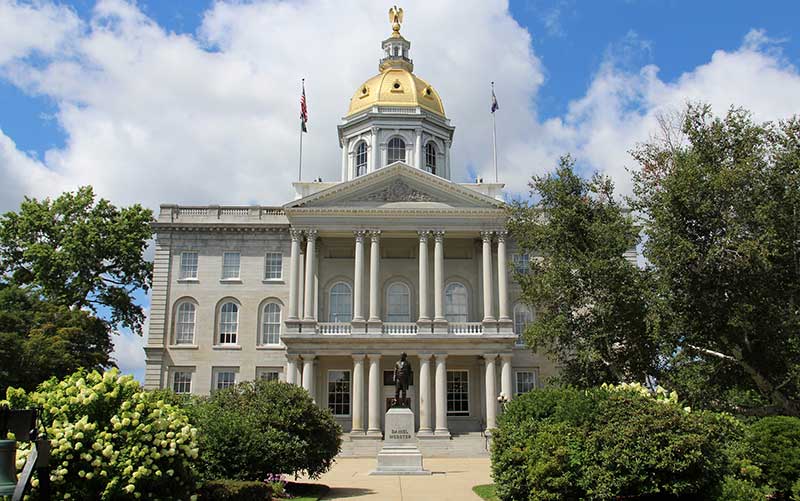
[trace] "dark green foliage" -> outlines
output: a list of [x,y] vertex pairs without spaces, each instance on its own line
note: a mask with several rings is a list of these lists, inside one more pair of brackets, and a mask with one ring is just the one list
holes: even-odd
[[628,499],[712,499],[717,495],[724,477],[728,472],[728,457],[725,444],[742,436],[742,427],[729,416],[704,412],[687,412],[672,398],[646,396],[635,390],[611,390],[599,388],[585,391],[572,389],[547,389],[522,395],[509,404],[493,437],[492,469],[498,496],[504,500],[613,499],[618,496]]
[[530,273],[516,277],[522,289],[522,298],[536,309],[536,321],[527,328],[524,339],[534,349],[545,349],[562,365],[561,377],[564,382],[582,387],[589,387],[605,382],[619,382],[625,380],[643,380],[646,375],[653,374],[658,347],[648,324],[648,275],[623,256],[638,243],[638,230],[630,216],[614,197],[613,185],[609,179],[598,175],[586,180],[575,173],[572,159],[564,156],[554,174],[533,178],[530,184],[533,203],[518,202],[511,206],[508,228],[522,251],[537,257],[531,264]]
[[89,370],[98,369],[112,364],[109,358],[113,347],[105,323],[84,311],[72,309],[43,300],[37,295],[20,287],[0,283],[0,395],[4,395],[7,387],[16,387],[31,391],[40,383],[52,377],[63,378],[81,368]]
[[271,498],[271,491],[268,485],[263,482],[255,481],[229,480],[211,480],[203,483],[198,492],[200,500],[219,501],[269,501]]
[[216,392],[209,397],[190,401],[189,410],[199,431],[200,457],[200,473],[207,479],[264,480],[269,473],[305,474],[314,479],[329,469],[341,447],[340,430],[329,410],[318,407],[305,390],[294,385],[278,382],[257,381],[240,383],[233,387]]
[[764,480],[776,490],[788,498],[791,493],[793,484],[800,479],[800,419],[786,416],[774,416],[761,419],[750,426],[747,435],[747,440],[752,452],[752,462],[762,469]]

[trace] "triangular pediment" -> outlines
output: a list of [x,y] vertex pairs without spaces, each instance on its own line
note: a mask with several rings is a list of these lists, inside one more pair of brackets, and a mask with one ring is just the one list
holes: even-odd
[[398,162],[379,170],[368,174],[351,181],[343,182],[316,193],[287,204],[285,208],[379,208],[396,209],[400,208],[419,209],[455,209],[459,208],[472,209],[496,209],[502,207],[504,203],[469,188]]

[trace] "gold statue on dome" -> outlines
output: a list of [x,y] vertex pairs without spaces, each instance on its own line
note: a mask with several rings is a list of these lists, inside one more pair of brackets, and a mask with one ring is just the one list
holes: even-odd
[[399,34],[400,27],[403,21],[403,9],[396,6],[389,9],[389,18],[392,25],[393,32]]

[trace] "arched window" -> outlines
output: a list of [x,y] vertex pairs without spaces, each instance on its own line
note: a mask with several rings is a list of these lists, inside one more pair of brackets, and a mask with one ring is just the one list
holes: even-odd
[[455,282],[448,285],[445,290],[445,318],[450,322],[466,322],[468,319],[468,295],[466,287],[460,283]]
[[219,344],[237,344],[239,306],[235,303],[231,302],[227,302],[220,307],[219,334]]
[[525,304],[520,303],[514,306],[514,332],[517,336],[517,344],[524,344],[523,334],[529,324],[533,322],[533,315],[531,309]]
[[262,313],[262,329],[261,344],[279,344],[280,340],[281,322],[281,308],[279,304],[275,303],[268,303],[264,305]]
[[175,337],[175,344],[192,344],[194,341],[195,327],[196,307],[192,302],[184,301],[178,305],[176,314]]
[[411,322],[410,299],[410,291],[406,284],[399,282],[395,282],[388,287],[387,292],[387,322]]
[[346,283],[342,282],[338,282],[330,289],[330,310],[329,321],[334,322],[350,322],[352,319],[352,288]]
[[437,174],[436,167],[436,148],[433,142],[426,143],[425,152],[425,170],[430,173]]
[[360,176],[366,174],[367,170],[367,147],[366,143],[362,141],[358,145],[356,149],[355,163],[356,167],[356,176]]
[[389,141],[388,146],[388,164],[391,164],[397,161],[401,161],[405,162],[405,150],[406,146],[404,140],[398,137],[394,137]]

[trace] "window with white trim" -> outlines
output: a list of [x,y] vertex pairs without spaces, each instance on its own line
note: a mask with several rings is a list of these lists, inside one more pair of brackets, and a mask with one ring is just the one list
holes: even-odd
[[266,381],[279,381],[280,377],[280,370],[273,368],[257,368],[256,379]]
[[214,373],[214,390],[222,390],[230,387],[236,385],[236,371],[232,369],[216,369]]
[[223,252],[223,260],[222,279],[238,279],[240,275],[240,252]]
[[264,280],[280,280],[282,277],[282,253],[278,252],[267,252],[265,259],[265,271]]
[[394,282],[387,289],[387,322],[411,322],[410,299],[410,291],[408,286],[401,282]]
[[173,374],[173,383],[172,388],[174,393],[179,394],[186,394],[191,393],[191,387],[192,373],[189,371],[175,371]]
[[512,261],[514,268],[515,272],[519,274],[525,274],[529,273],[530,269],[530,255],[526,253],[513,253],[512,256]]
[[184,301],[179,304],[176,311],[175,338],[175,344],[193,344],[195,331],[196,307],[191,301]]
[[180,264],[179,279],[196,279],[198,275],[198,252],[182,252],[181,255]]
[[353,304],[352,291],[350,285],[344,282],[338,282],[331,288],[329,296],[330,302],[329,313],[329,322],[342,322],[346,323],[352,321],[352,308]]
[[365,142],[361,141],[358,145],[356,150],[355,163],[356,177],[361,176],[367,173],[367,146]]
[[219,324],[219,344],[237,344],[239,305],[232,302],[226,302],[220,307]]
[[450,322],[468,322],[468,295],[466,287],[462,283],[455,282],[448,285],[445,290],[445,318]]
[[447,416],[469,416],[469,373],[465,370],[447,370]]
[[516,376],[515,395],[526,393],[536,388],[536,372],[529,370],[516,371]]
[[425,149],[425,170],[430,173],[437,174],[436,169],[436,148],[433,142],[427,142]]
[[405,162],[406,149],[406,145],[404,140],[398,137],[394,137],[389,141],[387,149],[388,160],[388,164],[391,164],[397,161]]
[[521,345],[525,344],[523,335],[528,326],[533,322],[533,314],[530,307],[521,303],[515,305],[513,314],[514,326],[514,332],[517,336],[516,344]]
[[268,345],[275,345],[280,343],[281,319],[281,308],[279,304],[271,302],[264,305],[262,313],[262,329],[261,344]]
[[334,416],[350,416],[351,394],[351,375],[349,370],[328,370],[328,406]]

